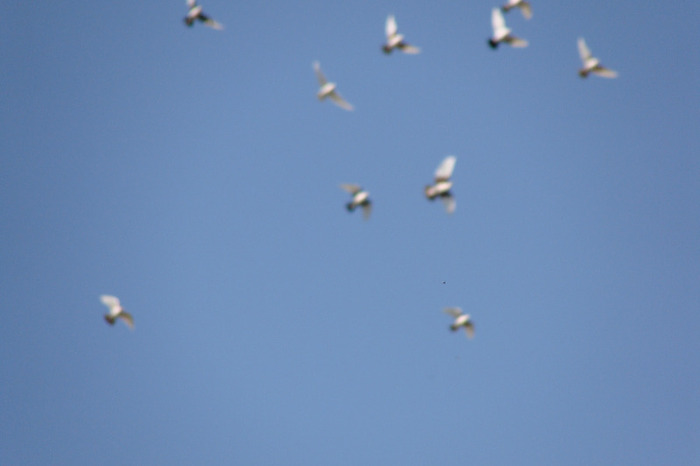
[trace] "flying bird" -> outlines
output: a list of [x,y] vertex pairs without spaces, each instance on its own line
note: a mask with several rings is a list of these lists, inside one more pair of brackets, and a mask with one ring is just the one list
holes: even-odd
[[109,308],[109,312],[104,317],[106,321],[111,325],[115,324],[116,319],[121,319],[133,330],[133,318],[131,314],[125,311],[117,297],[109,295],[101,295],[100,298],[103,304]]
[[499,8],[493,8],[492,13],[492,20],[493,36],[488,41],[491,48],[496,49],[499,43],[506,43],[514,47],[524,47],[528,46],[528,42],[525,40],[512,35],[510,29],[506,26],[504,18]]
[[346,204],[346,207],[349,212],[353,212],[358,206],[362,208],[364,219],[368,219],[371,212],[371,202],[369,198],[369,192],[363,189],[359,185],[353,184],[341,184],[339,187],[352,195],[351,201]]
[[319,62],[317,61],[312,64],[320,86],[320,88],[317,94],[318,99],[322,101],[327,97],[331,99],[334,103],[345,110],[352,111],[354,107],[351,104],[344,100],[336,90],[336,83],[329,82],[321,71]]
[[583,68],[579,69],[578,73],[582,78],[586,78],[590,72],[602,77],[611,78],[616,78],[618,73],[599,64],[599,58],[593,57],[583,38],[578,38],[578,46],[579,54],[583,64]]
[[444,309],[444,312],[450,315],[455,318],[454,322],[448,327],[453,331],[457,331],[461,326],[465,329],[467,336],[471,339],[474,335],[474,324],[469,314],[464,314],[460,307],[449,307]]
[[404,36],[397,33],[397,24],[393,15],[389,15],[387,19],[385,28],[387,40],[382,49],[386,54],[390,54],[395,48],[407,54],[416,54],[420,53],[420,48],[410,45],[404,41]]
[[530,3],[525,0],[509,0],[507,4],[503,5],[501,8],[502,11],[507,13],[514,8],[519,8],[525,18],[529,20],[532,16],[532,12]]
[[198,4],[196,0],[187,0],[188,12],[184,20],[185,24],[188,26],[192,26],[196,20],[202,21],[205,25],[217,30],[223,29],[223,25],[217,22],[206,15],[202,11],[202,6]]
[[431,201],[438,197],[442,199],[444,205],[448,213],[453,213],[456,207],[456,201],[450,190],[453,184],[454,183],[450,180],[456,161],[456,157],[451,155],[445,158],[438,167],[435,172],[435,183],[432,185],[427,185],[425,188],[425,195]]

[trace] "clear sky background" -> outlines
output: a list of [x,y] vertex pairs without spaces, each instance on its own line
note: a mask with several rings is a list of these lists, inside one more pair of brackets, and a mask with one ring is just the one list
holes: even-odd
[[[0,462],[4,465],[242,464],[581,465],[700,464],[700,63],[697,2],[533,2],[532,21],[515,11],[505,17],[513,32],[531,42],[527,49],[489,48],[491,2],[365,1],[205,1],[203,10],[226,26],[224,31],[184,26],[185,1],[5,1],[0,39],[0,306]],[[422,194],[438,163],[449,153],[458,156],[453,178],[458,210],[451,216]],[[380,53],[387,14],[395,13],[400,32],[424,51],[419,56]],[[315,59],[356,111],[348,112],[316,99]],[[99,294],[116,294],[135,318],[136,330],[105,324]],[[375,206],[369,222],[343,208],[349,197],[338,185],[357,182],[369,190]],[[579,77],[578,36],[619,78]],[[476,323],[475,339],[449,332],[444,306],[461,306]]]

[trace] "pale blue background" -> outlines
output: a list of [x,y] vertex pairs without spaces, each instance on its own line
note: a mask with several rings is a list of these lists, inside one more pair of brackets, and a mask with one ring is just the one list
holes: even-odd
[[[4,2],[0,44],[0,306],[0,462],[4,465],[186,464],[383,465],[591,465],[700,464],[700,82],[696,2],[533,2],[534,18],[526,22],[517,10],[505,16],[514,33],[531,41],[529,49],[487,48],[492,2],[366,1],[205,1],[204,10],[227,27],[223,32],[183,25],[184,1],[62,1]],[[449,153],[458,157],[454,178],[457,210],[452,217],[422,195],[438,163]],[[594,54],[621,75],[617,80],[579,79],[576,38],[583,35]],[[358,182],[370,191],[376,207],[369,222],[345,211],[340,182]],[[419,56],[382,55],[384,20],[394,12],[401,32],[424,52]],[[350,113],[315,98],[317,84],[310,64],[316,59],[357,111]],[[136,330],[105,325],[99,294],[116,294],[135,318]],[[448,331],[447,305],[461,306],[475,318],[475,340]]]

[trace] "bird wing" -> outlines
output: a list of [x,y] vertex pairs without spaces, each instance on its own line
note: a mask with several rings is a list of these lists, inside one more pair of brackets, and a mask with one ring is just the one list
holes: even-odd
[[584,38],[579,38],[578,41],[578,46],[579,54],[581,59],[585,66],[586,61],[592,56],[590,51],[585,42]]
[[617,72],[602,66],[599,65],[597,66],[591,70],[591,72],[599,76],[607,78],[615,78],[619,75],[618,74]]
[[510,35],[507,41],[511,46],[519,48],[523,48],[528,46],[530,44],[526,40]]
[[401,43],[398,47],[403,53],[410,54],[419,54],[420,52],[420,48],[410,45],[406,43]]
[[187,3],[188,8],[193,8],[196,4],[196,0],[186,0],[186,5]]
[[435,172],[435,178],[436,182],[449,180],[452,175],[456,161],[456,157],[451,155],[443,160],[438,167]]
[[440,198],[441,199],[446,210],[448,214],[452,214],[455,211],[456,207],[456,201],[453,195],[445,195]]
[[355,184],[347,183],[345,183],[340,185],[341,189],[342,189],[349,193],[353,195],[361,190],[361,188],[359,185]]
[[368,203],[362,205],[362,209],[363,217],[365,220],[368,220],[370,216],[372,209],[372,204],[368,202]]
[[101,295],[100,298],[101,302],[109,308],[111,309],[120,307],[120,301],[117,297],[109,295]]
[[499,8],[492,8],[492,27],[495,35],[498,36],[498,32],[505,30],[506,28],[505,20]]
[[455,318],[456,318],[460,317],[463,313],[460,307],[448,307],[444,309],[444,312],[450,315]]
[[132,315],[128,312],[122,311],[117,317],[122,319],[127,325],[132,330],[134,326],[133,319]]
[[474,325],[470,320],[468,323],[464,325],[465,330],[468,337],[468,338],[472,339],[474,336]]
[[532,11],[531,6],[529,2],[524,1],[520,3],[520,8],[524,17],[529,20],[532,16]]
[[209,17],[202,14],[198,17],[202,20],[205,25],[212,28],[216,30],[221,30],[224,28],[222,24],[214,20]]
[[322,86],[324,85],[328,82],[326,78],[322,72],[320,67],[320,63],[318,61],[314,61],[313,66],[314,70],[320,85]]
[[330,93],[329,98],[340,107],[346,110],[351,111],[355,108],[348,102],[341,97],[340,94],[335,91],[334,91]]
[[387,38],[390,38],[397,33],[397,24],[393,15],[389,15],[386,21],[385,30]]

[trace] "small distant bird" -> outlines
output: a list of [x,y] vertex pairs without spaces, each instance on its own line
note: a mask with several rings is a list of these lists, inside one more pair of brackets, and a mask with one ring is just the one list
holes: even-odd
[[202,11],[202,6],[198,4],[196,0],[187,0],[187,5],[189,10],[184,20],[185,24],[188,26],[192,26],[196,20],[202,21],[205,25],[217,30],[223,30],[223,25],[217,22],[206,15]]
[[493,36],[488,41],[491,48],[496,49],[499,43],[503,42],[515,47],[527,47],[529,43],[525,40],[512,35],[510,29],[506,27],[505,20],[499,8],[493,8],[492,13],[492,20]]
[[345,110],[352,111],[354,107],[342,98],[339,93],[336,92],[336,83],[329,82],[321,71],[319,62],[317,61],[312,64],[320,86],[320,88],[317,94],[318,99],[322,101],[327,97],[328,97],[337,105]]
[[371,202],[369,198],[369,192],[362,189],[359,185],[353,184],[341,184],[340,187],[353,196],[351,201],[346,204],[346,209],[350,212],[354,211],[358,206],[363,208],[363,219],[368,219],[371,212]]
[[103,304],[109,308],[109,312],[104,317],[107,322],[111,325],[115,324],[116,319],[121,319],[133,330],[133,318],[131,314],[125,311],[117,297],[109,295],[101,295],[100,298]]
[[456,202],[450,190],[453,184],[454,183],[450,180],[456,161],[456,157],[451,155],[445,158],[438,167],[435,172],[435,184],[425,186],[425,194],[428,199],[432,201],[437,197],[441,198],[448,213],[453,213],[456,207]]
[[383,45],[382,49],[386,54],[390,54],[394,48],[408,54],[416,54],[420,53],[420,48],[410,45],[404,41],[404,36],[397,33],[397,24],[393,15],[389,15],[387,19],[385,28],[387,40],[386,44]]
[[583,64],[583,68],[579,69],[578,73],[582,78],[586,78],[590,72],[602,77],[611,78],[616,78],[618,73],[600,65],[598,58],[593,57],[583,38],[578,38],[578,45],[579,53]]
[[448,327],[453,331],[457,331],[461,326],[465,329],[467,336],[471,339],[474,335],[474,324],[469,314],[464,314],[460,307],[449,307],[444,309],[444,312],[450,315],[455,318],[454,322]]
[[530,3],[525,0],[509,0],[507,4],[503,5],[501,8],[503,12],[508,12],[514,8],[520,8],[521,11],[524,17],[529,20],[532,16],[532,12]]

